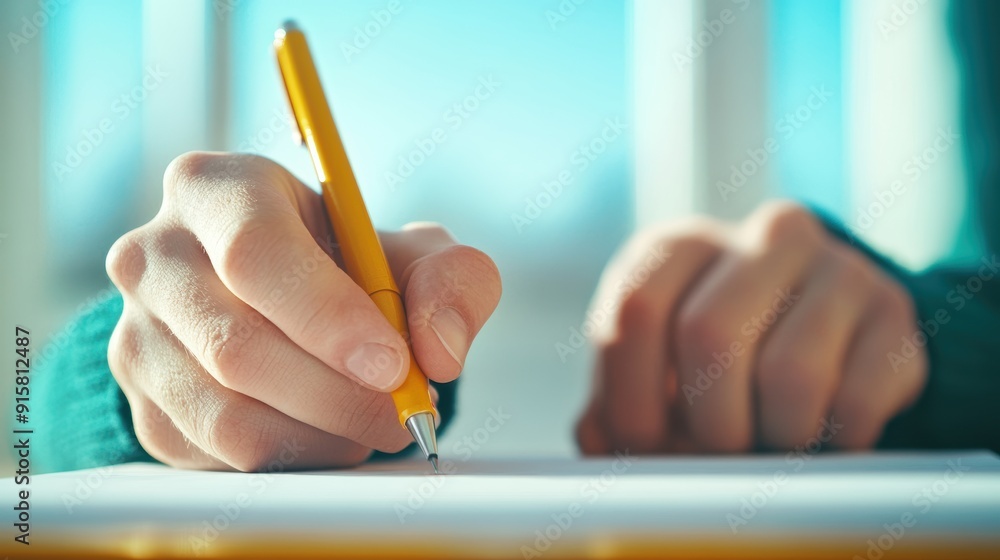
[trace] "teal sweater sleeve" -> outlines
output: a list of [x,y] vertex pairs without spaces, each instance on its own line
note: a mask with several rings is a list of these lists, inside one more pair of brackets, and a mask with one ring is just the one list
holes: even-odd
[[[63,331],[56,335],[43,352],[31,379],[32,400],[38,405],[32,409],[34,466],[41,472],[63,471],[129,462],[154,460],[140,445],[135,435],[129,404],[110,371],[107,360],[109,340],[122,311],[123,303],[120,293],[111,290],[93,300]],[[456,386],[455,382],[446,384],[435,384],[440,396],[438,408],[443,420],[438,432],[443,431],[454,414]],[[375,459],[386,458],[384,454],[375,454]]]
[[[918,345],[924,341],[930,365],[926,388],[914,406],[898,416],[886,427],[880,446],[886,448],[985,448],[1000,453],[1000,435],[997,403],[1000,398],[1000,362],[995,358],[1000,326],[1000,266],[996,253],[982,258],[978,265],[959,269],[939,268],[904,278],[904,283],[913,295],[922,336],[910,336],[911,344]],[[900,340],[899,356],[905,350]]]
[[1000,430],[996,429],[998,416],[996,403],[1000,396],[1000,364],[994,356],[1000,330],[1000,262],[996,253],[982,258],[978,265],[961,268],[938,268],[919,273],[909,272],[870,249],[834,220],[817,212],[834,235],[863,253],[904,286],[912,296],[918,320],[915,330],[887,351],[886,360],[890,365],[909,358],[917,351],[926,352],[929,362],[928,379],[924,390],[915,404],[888,423],[878,444],[879,448],[892,449],[987,448],[1000,453]]
[[129,406],[108,366],[107,353],[110,338],[122,311],[122,300],[118,292],[109,291],[94,300],[46,346],[31,377],[33,399],[37,404],[32,417],[34,444],[32,450],[37,468],[42,472],[70,470],[127,462],[153,460],[137,441],[133,427]]

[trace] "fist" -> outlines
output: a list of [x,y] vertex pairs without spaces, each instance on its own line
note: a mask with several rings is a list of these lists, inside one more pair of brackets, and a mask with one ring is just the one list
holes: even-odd
[[[321,197],[272,161],[249,155],[190,153],[173,160],[164,177],[163,205],[153,220],[119,239],[108,254],[107,272],[124,297],[124,309],[110,342],[108,358],[112,373],[129,401],[138,440],[153,457],[174,467],[257,470],[278,461],[283,469],[353,465],[366,459],[373,450],[392,452],[405,448],[411,438],[399,424],[389,392],[403,383],[409,360],[407,344],[368,297],[337,264],[337,250]],[[444,383],[458,378],[471,342],[498,303],[502,285],[492,260],[476,249],[460,245],[440,226],[417,225],[380,237],[405,302],[414,356],[430,379]]]
[[584,453],[595,454],[627,449],[641,453],[698,452],[745,452],[757,449],[785,450],[817,441],[837,448],[858,449],[873,446],[888,421],[918,398],[925,381],[927,364],[923,350],[900,362],[901,338],[911,338],[918,329],[913,304],[907,292],[862,253],[832,237],[809,211],[788,203],[769,203],[738,225],[702,219],[651,229],[631,239],[606,271],[595,296],[593,317],[605,316],[592,337],[597,353],[593,395],[577,426],[577,440]]

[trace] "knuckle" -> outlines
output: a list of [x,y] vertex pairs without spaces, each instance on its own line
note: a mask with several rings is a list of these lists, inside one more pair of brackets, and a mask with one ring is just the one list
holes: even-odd
[[280,228],[271,227],[263,220],[245,220],[231,227],[225,234],[221,244],[216,267],[222,277],[232,280],[245,276],[253,275],[259,264],[266,261],[279,236],[276,233]]
[[192,186],[211,170],[221,156],[215,153],[195,151],[190,151],[176,157],[169,163],[164,172],[163,180],[164,194],[169,195],[174,195]]
[[799,400],[814,401],[824,388],[827,376],[824,365],[814,358],[795,351],[791,348],[770,344],[763,350],[759,359],[759,378],[760,390],[774,401],[768,403],[772,406],[785,406],[789,403]]
[[276,181],[283,185],[290,176],[284,168],[268,158],[253,154],[228,153],[192,151],[176,157],[168,165],[164,172],[163,183],[165,199],[188,197],[198,190],[219,183],[221,179],[229,179],[222,184],[235,185],[230,179],[237,178],[243,179],[238,183],[242,189],[256,183],[268,183]]
[[253,472],[265,468],[274,457],[278,449],[275,443],[275,427],[258,414],[246,411],[245,407],[234,401],[221,405],[217,413],[206,418],[209,423],[204,429],[207,436],[207,444],[214,455],[236,469],[245,472]]
[[117,381],[122,384],[125,379],[130,377],[135,369],[141,352],[141,336],[139,327],[123,313],[111,335],[109,342],[107,355],[109,368]]
[[660,329],[666,321],[666,312],[657,294],[646,286],[641,286],[623,297],[620,303],[619,318],[619,328],[624,333],[650,333]]
[[204,344],[202,355],[208,370],[212,372],[222,386],[242,393],[252,386],[260,373],[267,370],[268,361],[257,358],[261,355],[268,356],[269,352],[261,351],[260,328],[263,324],[263,318],[255,314],[250,316],[260,319],[258,325],[255,320],[241,321],[229,316],[218,317],[207,321],[201,327]]
[[709,353],[729,348],[731,344],[739,339],[733,330],[725,313],[721,313],[711,309],[704,309],[685,303],[678,312],[677,321],[677,335],[680,351],[690,351],[698,358]]
[[133,230],[119,238],[110,248],[106,261],[106,268],[108,276],[117,287],[124,293],[134,293],[147,269],[147,261],[146,250],[144,246],[144,235],[138,230]]
[[798,204],[786,201],[775,201],[764,204],[757,213],[761,220],[762,226],[761,233],[764,243],[769,246],[784,245],[793,242],[819,245],[824,237],[824,230],[816,217],[806,208]]

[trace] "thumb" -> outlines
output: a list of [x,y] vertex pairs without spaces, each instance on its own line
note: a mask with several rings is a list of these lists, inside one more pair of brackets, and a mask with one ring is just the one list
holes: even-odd
[[502,292],[500,274],[494,262],[483,252],[468,246],[456,245],[442,229],[425,226],[383,238],[388,249],[398,243],[408,245],[406,249],[396,246],[396,254],[409,254],[413,259],[401,275],[401,286],[407,311],[409,328],[415,357],[427,376],[436,382],[448,382],[457,378],[461,372],[472,341],[496,308]]

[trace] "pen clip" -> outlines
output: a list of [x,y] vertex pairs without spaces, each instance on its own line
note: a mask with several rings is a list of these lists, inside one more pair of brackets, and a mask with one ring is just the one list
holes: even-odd
[[[289,96],[289,87],[286,78],[284,68],[279,62],[278,67],[283,86],[283,96],[289,111],[295,122],[292,132],[292,140],[299,145],[304,145],[304,137],[300,122],[299,116],[296,114],[294,105]],[[278,42],[286,40],[287,33],[298,30],[298,26],[292,21],[286,21],[280,29],[275,34],[275,45],[277,53]]]

